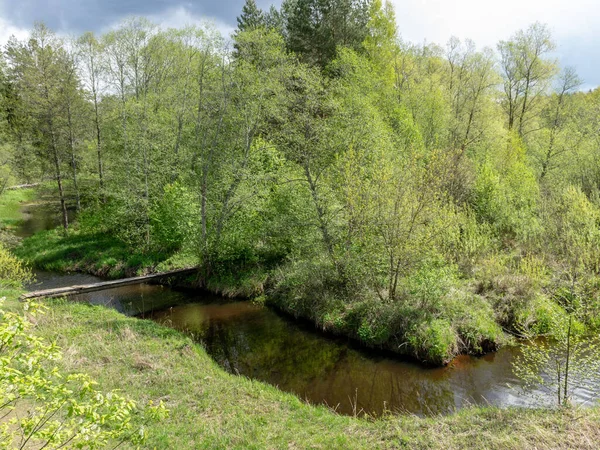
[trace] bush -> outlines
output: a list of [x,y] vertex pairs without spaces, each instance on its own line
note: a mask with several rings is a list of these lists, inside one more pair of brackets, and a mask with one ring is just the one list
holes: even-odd
[[296,316],[305,317],[316,320],[322,326],[326,314],[339,309],[343,309],[344,303],[350,303],[351,299],[345,297],[344,283],[340,280],[337,272],[326,256],[322,254],[309,261],[293,262],[278,270],[274,275],[274,286],[270,293],[270,297],[279,307]]
[[462,290],[454,290],[445,299],[443,308],[446,316],[450,319],[457,335],[457,352],[464,353],[481,354],[488,351],[496,350],[505,340],[502,329],[495,320],[493,308],[487,300],[478,295]]
[[197,224],[199,215],[196,198],[190,193],[188,189],[179,183],[177,182],[165,186],[163,194],[154,204],[151,210],[150,216],[151,222],[153,243],[156,248],[161,251],[172,252],[179,250],[185,243],[189,242],[196,233]]
[[429,321],[416,324],[409,331],[407,335],[407,341],[413,349],[417,358],[433,364],[441,365],[450,361],[457,353],[457,339],[452,325],[446,319],[436,319]]
[[24,266],[21,261],[0,245],[0,287],[5,288],[13,288],[18,289],[24,284],[33,280],[33,275],[30,270],[25,267]]
[[443,299],[454,285],[457,281],[458,274],[455,267],[446,264],[440,260],[429,260],[422,263],[419,268],[414,271],[406,279],[404,283],[406,301],[412,306],[420,310],[423,314],[427,314],[431,315],[439,312]]
[[539,187],[533,170],[527,165],[525,148],[517,137],[513,135],[508,137],[508,145],[504,144],[480,167],[474,189],[471,204],[480,221],[489,223],[499,235],[506,235],[526,239],[539,233],[540,225],[537,216],[539,193]]

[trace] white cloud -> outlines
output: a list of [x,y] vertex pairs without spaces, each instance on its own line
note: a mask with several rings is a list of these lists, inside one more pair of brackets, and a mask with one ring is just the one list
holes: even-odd
[[234,31],[235,28],[217,19],[213,18],[199,17],[192,14],[183,5],[178,7],[169,9],[159,14],[149,16],[149,19],[153,22],[159,24],[163,28],[180,28],[189,25],[200,25],[207,22],[207,21],[213,24],[218,31],[225,37]]
[[13,34],[17,39],[26,39],[29,35],[29,30],[24,28],[20,28],[13,25],[1,17],[0,18],[0,45],[5,45]]
[[391,0],[395,7],[399,31],[404,40],[420,43],[425,41],[445,45],[451,36],[456,36],[463,40],[467,38],[472,39],[480,47],[488,46],[494,48],[499,41],[509,39],[517,30],[526,28],[531,24],[538,21],[549,25],[557,45],[556,56],[563,65],[572,65],[584,79],[587,88],[600,85],[600,53],[597,49],[597,44],[600,40],[600,0],[503,0],[499,1],[481,0]]
[[505,0],[499,1],[479,0],[392,0],[396,10],[397,21],[401,35],[407,40],[418,42],[428,41],[443,44],[453,35],[463,38],[471,38],[480,46],[494,46],[499,40],[509,38],[515,31],[524,28],[536,21],[548,24],[559,42],[562,38],[578,36],[584,39],[600,38],[600,3],[596,0]]
[[[157,24],[161,29],[176,28],[182,28],[186,26],[199,26],[203,24],[210,23],[220,32],[222,36],[227,37],[233,32],[235,28],[229,25],[224,22],[214,18],[196,16],[183,6],[170,8],[160,13],[146,16],[152,23]],[[100,33],[116,28],[127,17],[122,17],[117,21],[104,28]]]

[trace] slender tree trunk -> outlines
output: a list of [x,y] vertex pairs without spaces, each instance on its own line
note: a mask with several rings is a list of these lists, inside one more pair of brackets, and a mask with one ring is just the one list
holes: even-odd
[[564,379],[563,402],[565,406],[568,398],[568,390],[569,372],[569,368],[571,352],[571,343],[572,321],[572,314],[569,314],[569,323],[567,333],[567,341],[566,358]]
[[59,192],[59,196],[61,208],[62,216],[62,221],[64,229],[67,230],[69,224],[68,220],[68,216],[62,182],[62,176],[60,168],[60,161],[56,145],[55,136],[51,123],[50,125],[51,143],[55,167],[55,171]]
[[335,256],[333,242],[325,218],[325,211],[324,211],[319,197],[316,183],[312,175],[308,162],[304,162],[304,169],[305,175],[308,183],[315,208],[323,241],[331,260],[336,268],[339,269],[337,260]]
[[93,91],[95,116],[94,120],[96,132],[96,143],[97,157],[98,167],[99,185],[101,193],[101,198],[103,203],[106,202],[104,187],[104,172],[102,154],[101,133],[98,104],[96,91],[94,87]]
[[527,111],[527,104],[530,86],[530,80],[528,76],[526,83],[526,86],[524,92],[524,97],[523,104],[521,112],[519,119],[519,135],[523,136],[523,122],[525,115]]
[[189,65],[186,69],[185,82],[183,92],[182,103],[178,114],[177,121],[177,130],[175,143],[174,148],[174,157],[175,159],[173,168],[173,172],[171,177],[171,181],[174,182],[177,177],[177,169],[179,166],[179,150],[181,141],[185,115],[187,104],[188,89],[189,75]]
[[81,209],[80,196],[77,179],[77,163],[75,155],[75,146],[73,132],[72,118],[72,114],[71,105],[67,103],[67,114],[69,134],[69,142],[71,157],[71,161],[73,180],[76,199],[76,206],[78,213]]

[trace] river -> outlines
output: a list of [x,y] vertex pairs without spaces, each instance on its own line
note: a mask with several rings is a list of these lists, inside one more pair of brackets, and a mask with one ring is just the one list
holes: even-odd
[[[512,362],[519,349],[515,347],[508,347],[482,357],[459,356],[444,368],[427,368],[415,363],[358,348],[350,341],[321,334],[309,324],[292,320],[268,308],[245,301],[232,301],[206,292],[172,289],[161,285],[136,284],[70,297],[75,301],[110,307],[129,315],[152,320],[188,333],[228,372],[267,382],[316,404],[325,404],[343,414],[367,413],[377,415],[385,411],[424,415],[445,414],[470,405],[521,406],[539,406],[555,402],[553,395],[541,391],[526,395],[519,388],[519,380],[512,374]],[[49,288],[98,281],[96,277],[80,274],[59,274],[36,272],[37,281],[29,289]],[[55,225],[57,221],[37,216],[35,208],[29,207],[19,234],[23,236]],[[593,402],[593,392],[578,390],[574,400],[583,404]]]

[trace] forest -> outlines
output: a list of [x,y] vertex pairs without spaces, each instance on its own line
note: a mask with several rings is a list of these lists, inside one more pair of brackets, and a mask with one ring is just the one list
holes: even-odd
[[586,92],[573,68],[561,67],[553,55],[556,45],[548,26],[537,22],[487,49],[455,38],[444,44],[416,44],[402,40],[391,4],[377,0],[284,0],[281,7],[262,12],[252,0],[246,0],[233,37],[222,36],[212,24],[165,30],[143,18],[133,18],[99,36],[89,32],[71,40],[38,23],[27,40],[10,39],[0,61],[0,190],[15,184],[44,183],[63,225],[15,244],[2,233],[2,241],[35,264],[49,247],[91,241],[118,250],[115,256],[84,247],[75,258],[95,258],[85,270],[109,276],[123,270],[142,272],[167,267],[198,266],[198,286],[227,295],[248,297],[310,322],[326,332],[349,337],[368,347],[390,350],[432,365],[443,365],[459,354],[484,354],[522,336],[549,334],[560,323],[587,334],[600,329],[600,89]]

